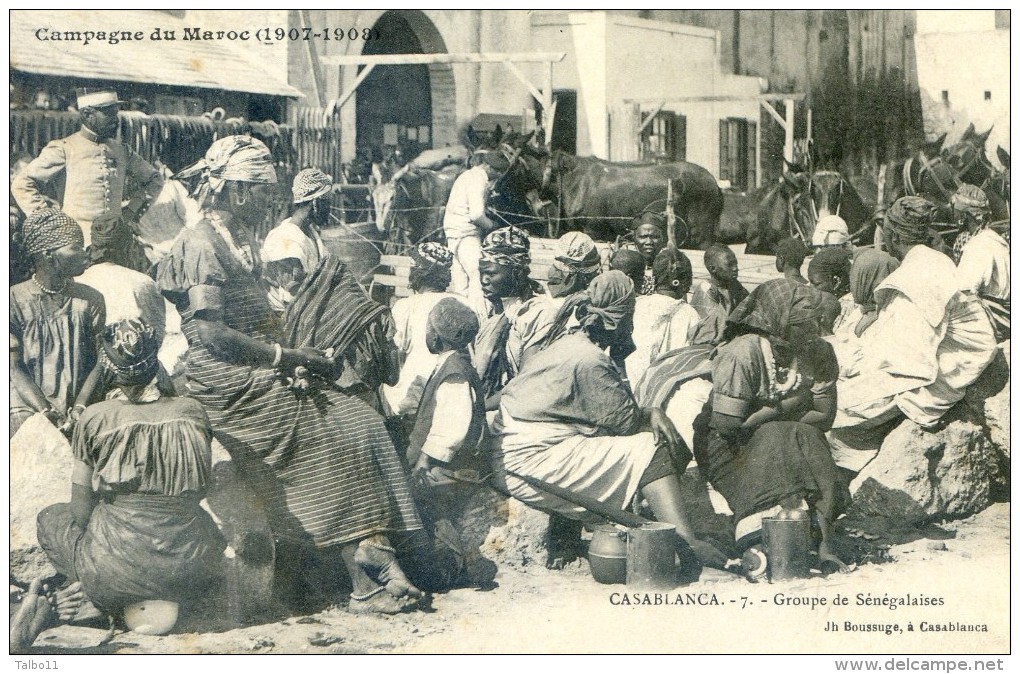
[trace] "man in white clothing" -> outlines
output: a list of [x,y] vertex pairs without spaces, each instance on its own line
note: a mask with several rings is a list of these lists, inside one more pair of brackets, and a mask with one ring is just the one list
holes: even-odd
[[481,257],[481,240],[490,231],[499,227],[485,214],[486,200],[490,183],[505,173],[509,168],[509,161],[499,152],[494,151],[483,154],[481,163],[460,175],[453,184],[445,211],[443,225],[448,247],[454,255],[450,291],[467,297],[472,308],[484,306],[478,265]]
[[981,300],[992,323],[998,341],[1009,339],[1010,331],[1010,246],[1000,234],[988,226],[989,213],[988,200],[982,189],[964,183],[952,198],[952,204],[958,220],[968,230],[960,237],[960,255],[957,269],[961,290],[977,295]]
[[947,410],[964,397],[966,390],[991,362],[997,349],[992,327],[977,297],[962,290],[951,258],[928,247],[934,205],[918,197],[902,197],[888,210],[884,232],[888,251],[902,263],[873,291],[879,316],[862,337],[861,357],[854,363],[842,363],[838,389],[838,412],[833,427],[876,426],[901,414],[922,426],[933,426]]

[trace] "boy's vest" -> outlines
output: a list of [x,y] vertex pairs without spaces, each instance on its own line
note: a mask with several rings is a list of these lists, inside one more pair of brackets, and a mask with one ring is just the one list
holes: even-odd
[[[423,391],[414,428],[410,438],[410,453],[416,454],[420,451],[430,432],[436,412],[436,394],[440,385],[445,382],[467,382],[473,391],[475,396],[468,433],[458,452],[458,458],[462,457],[464,451],[473,452],[480,441],[485,422],[484,398],[481,392],[481,383],[478,375],[465,351],[456,351],[446,359],[442,366],[430,377]],[[461,414],[467,411],[456,410],[454,414]]]

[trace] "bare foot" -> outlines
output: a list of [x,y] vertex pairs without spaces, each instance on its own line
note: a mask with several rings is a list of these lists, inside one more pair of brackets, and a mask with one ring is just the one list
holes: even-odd
[[385,591],[384,587],[379,587],[374,591],[364,596],[351,595],[348,607],[348,611],[355,614],[367,614],[376,613],[388,615],[394,615],[409,610],[405,600],[397,598]]
[[395,551],[392,547],[366,539],[359,544],[354,556],[354,561],[365,573],[369,578],[383,586],[389,594],[396,598],[407,597],[418,598],[422,597],[422,592],[409,581],[400,567],[395,555]]
[[79,611],[86,601],[80,582],[75,582],[65,588],[55,591],[50,596],[50,602],[57,614],[57,617],[62,621],[67,622],[76,619]]
[[42,580],[33,580],[24,595],[19,608],[11,622],[10,633],[10,653],[26,653],[37,637],[46,627],[53,617],[53,611],[48,599],[43,593]]
[[819,546],[819,568],[824,574],[835,573],[849,573],[849,567],[833,553],[823,546]]
[[690,542],[690,546],[699,560],[703,565],[718,569],[725,569],[728,560],[727,556],[710,543],[699,539],[695,539]]

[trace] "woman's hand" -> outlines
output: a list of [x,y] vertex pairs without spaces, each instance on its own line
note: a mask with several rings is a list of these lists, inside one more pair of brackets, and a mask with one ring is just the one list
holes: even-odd
[[648,426],[653,435],[656,445],[665,444],[672,450],[676,450],[681,444],[682,440],[674,425],[661,409],[657,408],[647,408],[648,420]]
[[309,347],[303,347],[298,349],[284,349],[280,365],[287,369],[304,366],[312,373],[330,379],[336,368],[336,362],[322,351]]

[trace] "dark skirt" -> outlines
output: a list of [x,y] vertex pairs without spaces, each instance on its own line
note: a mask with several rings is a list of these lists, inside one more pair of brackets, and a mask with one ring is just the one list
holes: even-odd
[[727,501],[736,521],[775,506],[788,498],[802,498],[830,522],[843,513],[850,501],[849,492],[836,467],[823,432],[814,426],[794,421],[775,421],[762,424],[742,445],[733,444],[714,429],[708,428],[703,415],[695,425],[695,457],[704,475]]
[[108,612],[115,612],[132,603],[152,599],[185,601],[205,588],[221,571],[222,554],[225,545],[213,521],[194,498],[136,494],[116,496],[112,502],[101,501],[92,512],[87,528],[83,530],[74,523],[69,503],[55,504],[43,510],[38,517],[38,540],[58,571],[81,582],[84,593],[97,607]]

